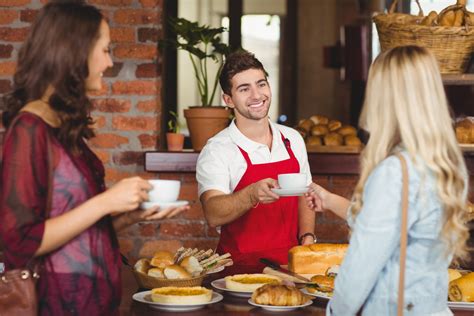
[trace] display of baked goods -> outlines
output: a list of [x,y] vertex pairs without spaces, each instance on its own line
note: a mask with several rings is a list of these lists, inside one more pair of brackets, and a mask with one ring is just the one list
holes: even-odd
[[317,274],[324,275],[329,268],[336,265],[340,265],[348,248],[348,244],[339,244],[317,243],[315,244],[300,246],[296,246],[290,249],[288,255],[288,269],[299,274]]
[[449,288],[448,293],[450,301],[461,302],[474,302],[474,272],[471,272],[464,275],[453,280],[449,284]]
[[196,248],[186,248],[182,247],[174,254],[168,251],[157,251],[151,259],[146,258],[142,258],[137,261],[134,266],[135,271],[155,278],[172,279],[186,279],[198,276],[207,273],[211,273],[218,268],[225,266],[231,266],[233,262],[229,253],[221,255],[214,253],[213,249],[203,250],[199,250]]
[[463,118],[460,118],[456,121],[455,126],[455,131],[456,137],[459,143],[462,144],[474,144],[474,117],[467,117]]
[[276,276],[264,274],[236,274],[238,275],[229,276],[225,277],[225,282],[226,288],[233,291],[248,292],[252,292],[262,286],[266,284],[281,284],[282,280]]
[[279,284],[265,284],[254,291],[252,295],[252,299],[255,303],[263,305],[282,306],[292,306],[303,305],[311,299],[304,294],[294,286],[283,285]]
[[206,303],[211,301],[213,291],[201,286],[196,286],[194,287],[167,287],[155,288],[151,290],[151,298],[153,302],[165,304],[184,305],[199,304]]
[[294,128],[300,132],[305,141],[308,151],[325,152],[337,151],[346,152],[359,152],[362,145],[361,141],[357,136],[357,129],[352,126],[343,124],[341,121],[333,119],[320,115],[314,115],[307,119],[303,119],[299,121],[298,125]]

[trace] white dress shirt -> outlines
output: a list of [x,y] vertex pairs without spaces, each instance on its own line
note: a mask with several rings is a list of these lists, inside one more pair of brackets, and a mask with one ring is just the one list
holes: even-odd
[[307,176],[307,185],[309,185],[312,181],[305,144],[303,139],[297,131],[291,128],[281,125],[269,121],[273,136],[271,152],[267,146],[253,141],[244,136],[237,127],[234,119],[229,127],[220,132],[209,140],[201,152],[198,159],[196,169],[196,176],[198,183],[198,192],[199,196],[203,193],[209,190],[217,190],[227,194],[232,193],[247,169],[247,164],[238,146],[248,153],[250,159],[253,164],[262,164],[281,161],[289,159],[289,155],[281,136],[281,134],[290,141],[291,148],[300,165],[300,173],[305,173]]

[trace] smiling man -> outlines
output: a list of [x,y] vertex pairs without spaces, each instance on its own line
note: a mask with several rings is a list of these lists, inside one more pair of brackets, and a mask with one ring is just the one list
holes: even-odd
[[299,243],[304,244],[314,243],[315,214],[307,208],[303,197],[290,196],[282,198],[271,190],[278,187],[277,178],[280,173],[303,173],[307,175],[307,184],[311,184],[311,178],[304,141],[298,132],[288,127],[270,122],[268,114],[272,96],[265,69],[258,59],[252,54],[244,51],[239,51],[228,56],[220,76],[220,82],[225,103],[234,110],[235,117],[230,126],[209,140],[200,155],[197,164],[197,180],[199,184],[199,194],[209,226],[222,228],[217,251],[220,253],[231,252],[235,265],[227,272],[261,272],[263,265],[259,263],[259,258],[266,257],[286,265],[288,250]]

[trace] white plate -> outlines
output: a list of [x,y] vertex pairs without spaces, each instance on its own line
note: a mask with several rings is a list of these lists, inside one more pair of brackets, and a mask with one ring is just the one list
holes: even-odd
[[289,306],[281,306],[263,305],[255,303],[251,298],[248,301],[248,303],[254,306],[260,307],[268,311],[277,312],[286,312],[294,310],[308,306],[312,304],[312,300],[309,300],[305,303],[301,305]]
[[151,291],[144,291],[142,292],[136,293],[133,295],[133,299],[139,302],[147,304],[152,308],[165,311],[192,311],[200,309],[207,305],[216,303],[222,300],[223,296],[219,293],[213,292],[212,296],[211,301],[204,303],[193,304],[187,305],[182,305],[159,303],[151,301]]
[[179,201],[169,202],[163,202],[159,201],[155,202],[145,202],[141,203],[140,207],[143,209],[146,209],[157,206],[160,206],[161,210],[171,207],[175,207],[184,206],[189,204],[189,201],[183,200],[177,200]]
[[308,186],[303,188],[287,189],[275,189],[277,188],[271,189],[272,191],[280,196],[286,197],[287,196],[301,196],[309,190]]
[[448,301],[448,307],[458,310],[474,310],[474,302],[454,302]]
[[302,288],[301,291],[302,292],[307,295],[308,295],[319,298],[326,300],[330,300],[331,298],[332,297],[328,294],[324,294],[320,292],[318,293],[312,293],[308,291],[307,290],[306,288]]
[[253,292],[245,291],[236,291],[227,289],[226,286],[225,280],[224,278],[220,278],[222,279],[215,280],[211,282],[211,284],[215,289],[225,291],[227,294],[238,297],[250,298]]
[[217,273],[223,271],[225,267],[223,266],[221,266],[216,269],[212,269],[206,272],[206,274],[212,274]]

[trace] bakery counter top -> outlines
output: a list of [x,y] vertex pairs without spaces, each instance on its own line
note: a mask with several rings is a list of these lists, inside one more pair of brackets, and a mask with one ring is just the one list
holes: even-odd
[[[319,175],[358,175],[359,171],[359,153],[308,153],[308,160],[310,165],[311,173]],[[145,152],[145,170],[151,172],[165,172],[194,173],[196,170],[196,164],[199,153],[192,151],[175,152],[159,151],[154,151],[150,152]],[[464,155],[467,167],[469,171],[470,175],[474,175],[474,147],[473,150],[464,151]]]
[[[193,316],[224,315],[240,316],[249,315],[265,315],[276,314],[264,310],[258,307],[254,307],[247,302],[248,298],[235,298],[224,294],[224,299],[221,301],[198,310],[186,312],[159,311],[151,308],[147,305],[142,303],[133,301],[132,295],[137,292],[137,284],[134,278],[131,270],[127,267],[122,267],[122,303],[120,309],[120,315],[145,316],[149,315],[176,316]],[[326,300],[322,299],[316,298],[311,305],[304,308],[289,312],[285,310],[284,315],[292,316],[293,315],[325,315]],[[473,311],[452,310],[455,316],[473,316]],[[211,278],[206,278],[203,285],[210,288]],[[217,273],[213,279],[221,278]]]

